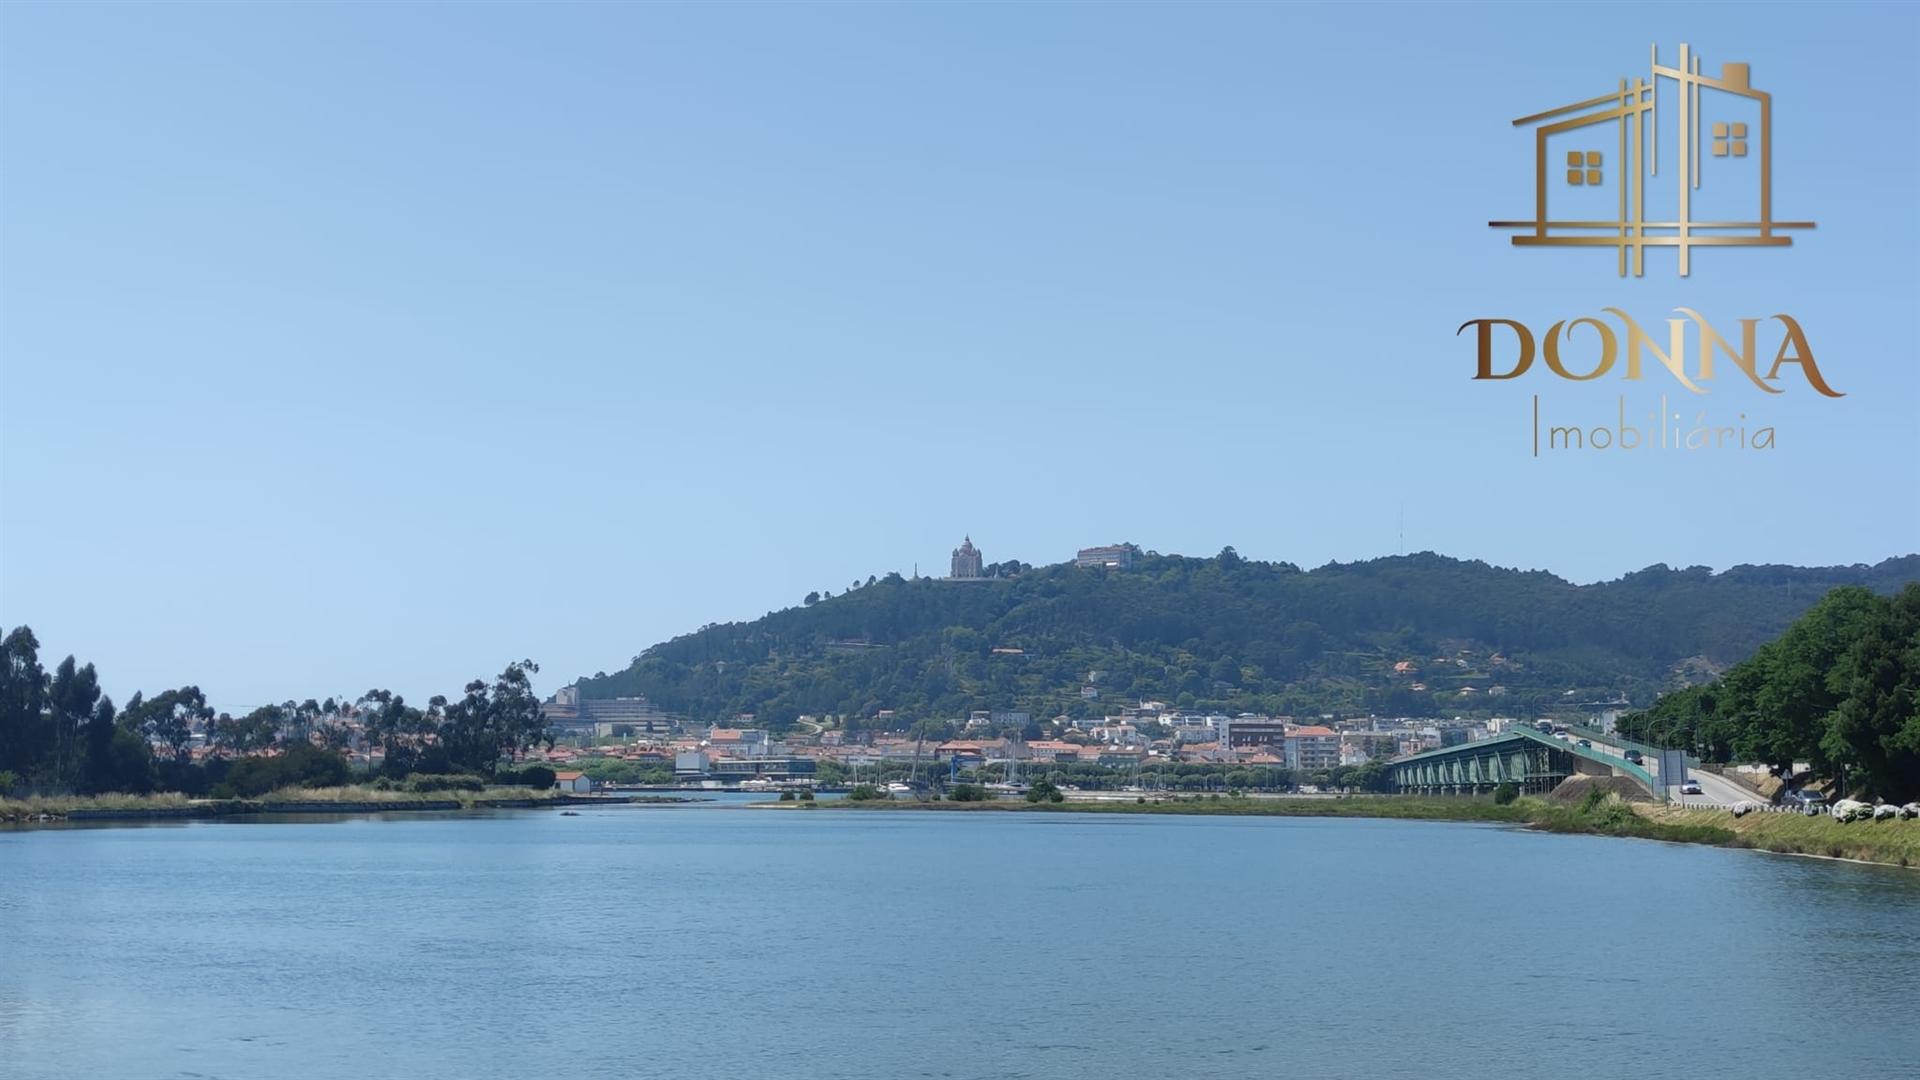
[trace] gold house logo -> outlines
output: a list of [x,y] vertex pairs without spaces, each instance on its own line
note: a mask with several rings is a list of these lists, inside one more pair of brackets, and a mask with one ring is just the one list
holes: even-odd
[[[1512,238],[1513,245],[1615,247],[1621,276],[1627,275],[1630,256],[1633,276],[1643,276],[1646,247],[1676,247],[1679,276],[1689,276],[1693,247],[1785,247],[1793,242],[1782,230],[1813,228],[1813,221],[1774,221],[1771,208],[1772,96],[1751,86],[1748,63],[1724,63],[1718,78],[1702,75],[1701,60],[1681,43],[1676,67],[1660,64],[1657,45],[1650,49],[1650,77],[1620,80],[1616,92],[1513,120],[1514,127],[1535,126],[1535,215],[1531,221],[1493,221],[1491,227],[1526,230]],[[1659,175],[1659,117],[1664,107],[1674,110],[1677,137],[1668,167],[1678,182],[1672,192],[1648,182]],[[1615,125],[1614,147],[1604,146],[1609,123]]]

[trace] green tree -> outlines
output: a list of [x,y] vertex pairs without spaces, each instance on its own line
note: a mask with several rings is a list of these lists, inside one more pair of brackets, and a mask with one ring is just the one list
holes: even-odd
[[264,751],[274,744],[282,726],[290,720],[290,710],[278,705],[266,705],[255,709],[240,718],[225,716],[218,718],[212,729],[211,742],[216,749],[226,754],[247,755]]
[[[120,777],[113,750],[117,730],[115,707],[110,697],[102,695],[96,703],[87,723],[84,736],[85,748],[80,787],[84,792],[95,793],[130,789],[124,785],[128,782]],[[143,765],[141,773],[147,772]]]
[[207,705],[204,693],[197,686],[185,686],[165,691],[149,700],[143,700],[136,694],[120,717],[121,724],[147,737],[149,741],[167,747],[173,763],[184,764],[189,760],[189,749],[194,727],[204,727],[215,715]]
[[47,697],[49,715],[47,721],[54,743],[45,771],[48,780],[57,788],[70,789],[80,782],[84,756],[86,728],[101,697],[101,692],[94,666],[90,663],[82,667],[76,666],[75,658],[69,655],[57,668],[50,682]]
[[1041,780],[1032,784],[1025,796],[1026,801],[1030,803],[1059,803],[1064,801],[1064,795],[1056,785],[1046,780]]
[[1734,703],[1741,713],[1751,709],[1744,737],[1735,744],[1738,751],[1783,771],[1797,759],[1810,760],[1818,771],[1830,773],[1836,764],[1823,744],[1826,720],[1840,703],[1840,696],[1828,678],[1852,643],[1859,638],[1876,615],[1880,600],[1865,588],[1845,587],[1831,591],[1754,659],[1758,670],[1750,696],[1739,692]]
[[118,726],[111,737],[108,754],[110,763],[105,772],[111,779],[109,785],[101,789],[136,794],[150,792],[154,786],[153,756],[150,742],[143,734]]
[[1370,760],[1355,767],[1349,776],[1349,783],[1355,788],[1369,792],[1380,793],[1388,791],[1390,787],[1390,777],[1385,762],[1378,760]]
[[315,699],[309,698],[297,705],[290,700],[280,707],[288,725],[287,739],[291,744],[308,743],[316,728],[330,710],[326,709]]
[[355,702],[355,709],[361,719],[369,749],[376,744],[383,754],[381,770],[387,776],[401,777],[415,771],[424,755],[433,725],[425,712],[407,705],[403,696],[377,688],[368,691]]
[[464,698],[445,707],[445,720],[439,731],[440,741],[456,766],[491,776],[503,757],[513,757],[542,743],[551,748],[553,741],[540,702],[531,689],[530,675],[539,669],[530,659],[509,664],[491,685],[478,679],[466,685]]
[[21,626],[9,632],[0,646],[0,772],[12,773],[18,780],[25,780],[37,772],[52,748],[54,742],[46,714],[47,676],[38,659],[39,644],[29,627]]
[[1890,602],[1883,602],[1835,666],[1827,682],[1841,699],[1830,715],[1821,748],[1843,770],[1852,790],[1900,803],[1920,799],[1920,585],[1910,585]]

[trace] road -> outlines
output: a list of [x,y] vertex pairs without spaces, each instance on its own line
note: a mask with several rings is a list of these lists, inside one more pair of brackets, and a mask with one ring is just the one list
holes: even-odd
[[1702,770],[1689,770],[1689,777],[1698,782],[1702,790],[1702,795],[1679,796],[1681,801],[1690,805],[1708,805],[1727,806],[1743,802],[1757,803],[1764,801],[1757,795],[1713,773]]
[[[1737,803],[1762,801],[1757,795],[1715,774],[1702,770],[1688,770],[1688,777],[1698,782],[1701,788],[1701,794],[1680,796],[1675,790],[1674,799],[1688,805],[1709,806],[1729,806]],[[1614,757],[1624,757],[1624,748],[1599,738],[1588,737],[1593,750]],[[1643,766],[1658,779],[1660,774],[1658,758],[1649,757],[1643,762]]]

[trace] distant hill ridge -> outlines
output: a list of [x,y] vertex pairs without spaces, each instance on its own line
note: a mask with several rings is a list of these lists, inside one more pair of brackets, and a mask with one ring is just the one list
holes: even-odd
[[713,625],[653,646],[622,671],[580,680],[582,697],[642,696],[687,718],[719,720],[752,713],[757,724],[781,731],[802,714],[852,716],[856,725],[890,709],[898,722],[960,717],[981,708],[1036,716],[1095,714],[1148,698],[1196,710],[1307,715],[1372,712],[1385,715],[1526,714],[1622,696],[1644,705],[1661,690],[1704,677],[1751,654],[1835,586],[1860,585],[1887,594],[1920,577],[1920,554],[1864,565],[1807,568],[1774,565],[1673,569],[1661,564],[1606,582],[1578,586],[1544,571],[1519,571],[1425,552],[1314,568],[1244,559],[1229,548],[1211,559],[1143,552],[1130,569],[1044,565],[996,580],[957,582],[889,575],[861,588],[745,622]]

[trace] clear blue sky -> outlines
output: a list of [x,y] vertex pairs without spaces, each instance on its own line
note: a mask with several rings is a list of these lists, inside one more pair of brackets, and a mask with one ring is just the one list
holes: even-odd
[[[1427,549],[1597,581],[1650,564],[1867,563],[1920,548],[1920,349],[1916,349],[1916,17],[1911,6],[978,6],[12,5],[0,7],[0,622],[32,624],[50,653],[96,660],[114,696],[195,681],[223,708],[387,685],[418,699],[532,655],[545,691],[706,622],[745,618],[886,570],[937,572],[965,533],[993,560],[1061,561],[1081,545],[1128,540],[1162,551],[1321,562]],[[1704,252],[1686,281],[1656,252],[1644,279],[1619,279],[1605,250],[1519,251],[1484,223],[1529,213],[1531,143],[1511,118],[1605,92],[1684,41],[1776,93],[1775,216],[1818,221],[1789,251]],[[1604,420],[1621,392],[1649,408],[1666,381],[1473,383],[1464,319],[1501,314],[1543,326],[1617,304],[1654,324],[1681,303],[1721,321],[1794,313],[1843,399],[1722,384],[1704,405],[1765,414],[1782,432],[1774,453],[1529,458],[1528,395]]]

